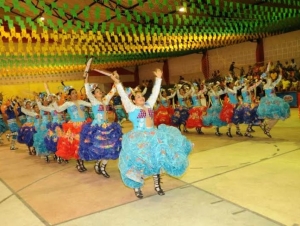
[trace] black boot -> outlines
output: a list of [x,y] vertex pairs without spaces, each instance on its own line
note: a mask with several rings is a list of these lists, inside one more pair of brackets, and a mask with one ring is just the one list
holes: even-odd
[[108,178],[111,176],[106,172],[105,167],[106,169],[106,164],[104,164],[102,163],[100,168],[101,172],[101,173],[104,177]]
[[143,198],[143,194],[140,188],[136,188],[135,187],[134,192],[137,198],[142,199]]
[[45,157],[45,160],[48,164],[50,162],[49,157],[47,154]]
[[272,138],[271,134],[270,133],[271,128],[270,130],[270,128],[266,126],[265,129],[264,133],[270,138]]
[[165,195],[165,194],[160,185],[161,181],[160,174],[155,175],[153,177],[154,181],[154,185],[155,191],[156,191],[158,195],[163,196],[161,195]]
[[236,130],[237,128],[236,135],[240,136],[244,136],[243,135],[240,131],[240,129],[239,125],[236,125]]
[[252,127],[254,126],[252,124],[248,125],[250,126],[250,132],[255,132],[255,131]]
[[187,129],[185,124],[183,124],[184,129],[183,132],[188,133],[189,131]]
[[196,127],[196,130],[198,134],[204,134],[201,129],[203,128],[200,127]]
[[33,155],[36,155],[36,151],[35,147],[32,147],[31,151]]
[[240,131],[239,129],[237,132],[236,130],[236,135],[240,136],[244,136],[243,135]]
[[263,123],[259,124],[259,126],[265,133],[266,126],[267,125],[262,122]]
[[245,136],[250,138],[254,138],[253,137],[250,132],[247,131],[244,135]]
[[32,152],[30,147],[28,145],[28,154],[31,155],[32,155]]
[[219,127],[217,127],[216,130],[215,135],[217,136],[221,136],[222,135],[219,131]]
[[84,166],[84,162],[85,161],[81,160],[81,164],[84,171],[87,171],[86,167]]
[[228,128],[228,131],[226,133],[227,136],[232,138],[231,129],[232,128]]
[[83,160],[79,160],[81,159],[77,160],[77,164],[76,167],[78,171],[78,172],[82,172],[86,171],[84,166],[83,165]]
[[63,160],[62,159],[61,157],[57,156],[57,163],[60,164],[61,164]]
[[100,160],[96,162],[94,166],[94,169],[97,174],[101,174],[100,167]]

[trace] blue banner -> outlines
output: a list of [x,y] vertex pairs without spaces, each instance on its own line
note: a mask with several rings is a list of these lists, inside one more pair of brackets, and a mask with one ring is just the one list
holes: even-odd
[[285,100],[288,104],[289,102],[290,107],[298,107],[298,96],[297,92],[277,92],[276,95],[281,98]]

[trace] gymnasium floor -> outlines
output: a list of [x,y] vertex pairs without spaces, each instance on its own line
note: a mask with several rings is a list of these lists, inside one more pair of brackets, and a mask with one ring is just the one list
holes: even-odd
[[[159,196],[154,192],[152,179],[148,179],[143,189],[144,199],[138,200],[131,189],[125,187],[121,181],[117,166],[117,161],[110,161],[107,170],[112,178],[108,179],[94,173],[93,162],[86,163],[88,171],[84,173],[77,172],[74,161],[60,165],[53,161],[48,164],[38,156],[28,156],[26,147],[19,144],[16,151],[9,150],[9,143],[3,135],[4,144],[0,146],[0,221],[3,226],[29,226],[48,225],[71,226],[91,226],[95,225],[110,226],[159,226],[163,225],[174,226],[251,226],[274,226],[279,225],[300,226],[300,122],[297,109],[291,109],[292,117],[283,122],[279,122],[271,132],[273,138],[266,137],[260,129],[255,127],[254,138],[239,137],[235,136],[231,139],[224,135],[219,138],[214,135],[213,129],[203,129],[204,135],[199,135],[191,129],[187,136],[195,143],[195,147],[190,157],[190,167],[182,178],[173,178],[163,175],[163,182],[162,186],[166,192],[166,196]],[[131,124],[127,121],[124,125],[124,132],[130,130]],[[221,132],[225,133],[226,128],[222,128]]]

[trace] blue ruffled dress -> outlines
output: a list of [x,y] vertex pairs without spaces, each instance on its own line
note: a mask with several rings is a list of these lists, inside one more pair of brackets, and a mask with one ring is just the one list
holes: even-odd
[[203,124],[206,126],[212,126],[221,127],[226,125],[227,123],[223,121],[220,120],[220,113],[222,109],[222,107],[219,100],[219,95],[211,95],[210,98],[212,103],[211,107],[207,109],[207,115],[203,116]]
[[119,158],[119,168],[121,175],[121,177],[125,185],[131,188],[140,188],[144,183],[144,179],[151,176],[159,174],[164,172],[172,176],[177,177],[182,176],[189,164],[188,157],[192,149],[193,145],[186,137],[182,135],[178,129],[174,127],[165,125],[160,125],[156,128],[152,126],[151,128],[146,127],[147,114],[152,119],[152,123],[154,126],[153,119],[154,115],[153,108],[160,89],[161,79],[156,79],[156,81],[151,95],[147,101],[143,109],[136,106],[129,100],[121,84],[116,85],[125,108],[128,113],[129,119],[133,124],[133,130],[123,135],[122,144],[122,149]]
[[258,107],[257,112],[259,118],[263,119],[267,118],[268,119],[279,119],[284,120],[290,117],[290,107],[288,103],[286,102],[281,98],[276,96],[273,88],[269,88],[271,89],[265,89],[265,97],[262,98]]

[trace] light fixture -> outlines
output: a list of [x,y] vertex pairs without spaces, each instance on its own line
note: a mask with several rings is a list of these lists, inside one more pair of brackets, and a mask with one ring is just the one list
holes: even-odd
[[180,6],[178,10],[180,12],[185,12],[186,10],[187,9],[183,6]]

